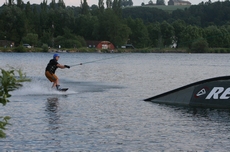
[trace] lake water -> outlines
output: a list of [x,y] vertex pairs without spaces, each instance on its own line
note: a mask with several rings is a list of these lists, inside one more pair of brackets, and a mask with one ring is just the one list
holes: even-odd
[[8,136],[4,139],[0,139],[0,151],[103,151],[123,152],[138,151],[229,151],[230,145],[230,110],[180,107],[156,104],[149,102],[144,102],[143,99],[198,81],[218,76],[225,76],[230,74],[230,54],[135,54],[131,54],[67,53],[60,53],[59,64],[75,65],[79,63],[83,63],[83,65],[73,66],[69,69],[58,69],[56,73],[59,77],[61,86],[70,88],[66,93],[58,92],[50,88],[52,84],[45,78],[44,73],[45,68],[48,62],[52,57],[53,53],[0,53],[0,68],[12,67],[23,70],[32,81],[24,84],[23,87],[12,92],[12,96],[9,103],[5,106],[1,106],[0,111],[0,116],[11,116],[10,124],[5,132]]

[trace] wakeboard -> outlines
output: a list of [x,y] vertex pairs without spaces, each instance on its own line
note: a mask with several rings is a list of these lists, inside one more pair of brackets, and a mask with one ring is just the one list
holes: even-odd
[[62,88],[58,89],[58,91],[65,92],[69,89],[67,88]]

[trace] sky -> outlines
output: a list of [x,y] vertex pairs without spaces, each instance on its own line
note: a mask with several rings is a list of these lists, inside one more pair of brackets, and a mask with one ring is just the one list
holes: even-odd
[[[64,0],[65,5],[68,6],[80,6],[80,1],[82,0]],[[149,1],[150,0],[132,0],[134,4],[132,5],[135,6],[140,6],[143,1],[146,5]],[[24,3],[27,3],[29,1],[31,5],[32,4],[40,4],[43,0],[23,0]],[[198,4],[203,1],[205,2],[209,0],[186,0],[184,1],[188,1],[192,3],[192,5],[194,5]],[[88,5],[91,6],[94,4],[98,5],[98,0],[87,0]],[[7,1],[9,0],[0,0],[0,6],[1,6]],[[165,1],[166,6],[169,0],[165,0]],[[51,1],[51,0],[46,0],[48,1],[48,5]],[[156,3],[156,0],[151,0],[155,3]],[[15,3],[18,0],[14,0]],[[107,0],[104,0],[104,4],[106,1]],[[214,2],[214,0],[210,0],[213,2]],[[57,3],[58,0],[56,0]]]

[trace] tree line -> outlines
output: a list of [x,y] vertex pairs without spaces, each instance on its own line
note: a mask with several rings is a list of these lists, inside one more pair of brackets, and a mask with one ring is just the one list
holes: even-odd
[[[13,41],[17,45],[24,43],[28,43],[31,45],[40,47],[45,44],[51,47],[56,47],[59,45],[66,48],[81,47],[86,47],[86,40],[108,40],[118,47],[127,43],[133,44],[137,48],[143,48],[150,47],[155,48],[172,46],[175,42],[179,48],[184,47],[196,51],[205,51],[207,47],[218,48],[228,48],[230,44],[230,1],[220,2],[203,2],[198,5],[195,5],[183,10],[179,9],[169,12],[157,8],[147,7],[125,7],[121,5],[124,0],[106,0],[106,4],[101,0],[98,1],[98,5],[93,5],[89,7],[87,0],[83,0],[80,7],[66,6],[63,0],[59,0],[56,4],[55,0],[52,0],[50,4],[45,0],[39,5],[32,5],[28,1],[25,5],[22,0],[18,0],[17,4],[9,3],[0,7],[0,39]],[[125,2],[132,2],[127,0]]]

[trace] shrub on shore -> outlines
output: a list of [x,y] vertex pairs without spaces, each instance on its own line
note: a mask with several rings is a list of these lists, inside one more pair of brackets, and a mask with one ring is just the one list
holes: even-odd
[[42,47],[42,51],[44,52],[48,52],[49,49],[47,44],[43,44]]
[[18,46],[14,48],[13,49],[14,52],[26,52],[26,48],[21,45]]
[[[23,85],[21,83],[26,81],[30,81],[30,79],[27,79],[25,74],[20,70],[14,70],[16,69],[8,70],[0,69],[1,70],[0,79],[0,102],[3,106],[7,104],[7,102],[9,102],[8,98],[12,96],[9,93],[9,92],[19,88],[19,87]],[[5,126],[9,124],[8,121],[10,118],[9,116],[1,117],[0,115],[0,138],[2,138],[6,137],[6,134],[2,131],[6,129]],[[17,71],[18,75],[16,78],[15,71]]]

